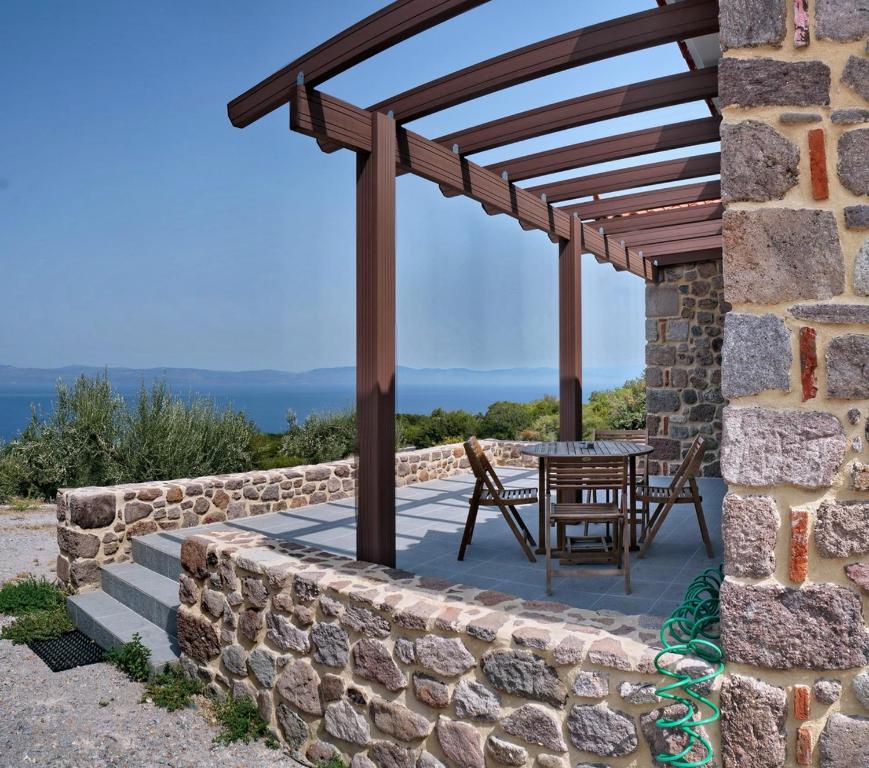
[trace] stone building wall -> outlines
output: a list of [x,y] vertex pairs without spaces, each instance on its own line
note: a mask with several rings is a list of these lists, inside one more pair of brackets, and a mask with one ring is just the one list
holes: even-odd
[[865,466],[869,408],[869,137],[869,5],[863,0],[721,0],[721,41],[727,48],[719,70],[719,90],[724,116],[722,131],[722,192],[727,206],[724,216],[724,297],[732,306],[726,321],[721,387],[730,404],[724,410],[721,467],[729,488],[722,513],[727,578],[721,592],[722,640],[729,668],[722,689],[722,755],[725,768],[813,765],[835,768],[869,765],[869,541],[869,485]]
[[[656,622],[570,608],[561,604],[523,600],[500,593],[358,562],[245,531],[190,536],[183,544],[178,635],[185,670],[201,677],[215,695],[248,696],[299,760],[315,766],[335,754],[355,768],[483,768],[490,766],[569,768],[576,766],[652,766],[655,753],[685,747],[687,737],[664,733],[653,724],[659,716],[679,717],[678,703],[665,709],[653,690],[660,677],[655,671]],[[702,661],[664,655],[664,662],[692,677],[710,673]],[[698,744],[687,756],[695,760],[704,753]]]
[[710,444],[701,469],[705,476],[720,477],[719,455],[723,398],[721,392],[721,355],[723,319],[728,308],[722,297],[722,270],[720,261],[663,268],[660,282],[646,286],[646,342],[647,428],[655,451],[649,460],[652,474],[673,474],[697,434],[703,434]]
[[[164,530],[180,529],[343,499],[355,495],[356,465],[350,459],[331,463],[217,476],[96,488],[61,489],[57,496],[57,534],[59,549],[56,572],[62,582],[77,588],[99,582],[99,565],[130,560],[132,538]],[[396,453],[396,485],[400,486],[437,479],[470,471],[461,443]],[[534,458],[521,455],[521,442],[482,440],[483,445],[494,465],[536,467]]]

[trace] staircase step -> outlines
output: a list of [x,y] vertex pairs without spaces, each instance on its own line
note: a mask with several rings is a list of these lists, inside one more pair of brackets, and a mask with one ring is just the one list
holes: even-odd
[[[162,576],[177,582],[182,571],[180,558],[181,543],[185,535],[177,535],[173,536],[166,533],[156,533],[133,538],[132,543],[132,553],[134,562]],[[188,531],[186,535],[191,535]]]
[[101,570],[101,582],[103,591],[146,619],[172,635],[176,634],[176,614],[179,603],[177,582],[137,563],[119,563],[103,566]]
[[177,662],[180,654],[176,638],[109,595],[101,591],[94,591],[70,596],[67,600],[67,608],[74,623],[81,631],[104,649],[109,649],[130,641],[134,633],[139,633],[143,644],[151,650],[150,667],[157,672],[167,663]]

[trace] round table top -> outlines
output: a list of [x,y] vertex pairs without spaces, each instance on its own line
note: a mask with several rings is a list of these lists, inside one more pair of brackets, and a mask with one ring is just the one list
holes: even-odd
[[651,445],[625,440],[616,441],[580,441],[539,443],[526,446],[521,449],[523,454],[545,458],[550,457],[588,456],[607,457],[630,457],[650,454],[654,449]]

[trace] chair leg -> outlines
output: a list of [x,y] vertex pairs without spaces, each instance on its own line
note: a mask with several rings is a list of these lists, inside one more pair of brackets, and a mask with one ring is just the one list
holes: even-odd
[[548,504],[545,516],[545,579],[546,591],[548,595],[552,595],[552,564],[551,533],[550,514]]
[[714,552],[706,523],[701,499],[693,477],[690,482],[693,498],[693,502],[700,529],[701,535],[706,551],[708,558],[714,558]]
[[509,508],[517,524],[517,525],[524,534],[528,542],[531,547],[537,547],[536,543],[531,532],[528,528],[520,514],[515,506],[509,504]]
[[465,526],[458,556],[459,561],[465,560],[464,559],[466,549],[471,543],[472,538],[479,506],[479,501],[482,489],[478,484],[474,491],[470,501],[468,515]]
[[645,557],[649,547],[657,534],[666,517],[673,505],[673,500],[671,499],[662,506],[660,504],[653,518],[654,521],[648,533],[640,551],[639,556],[641,558]]
[[[623,566],[624,574],[625,594],[631,594],[632,589],[631,585],[630,570],[630,543],[629,538],[624,531],[622,537]],[[624,520],[621,525],[624,526]]]
[[499,502],[498,507],[511,530],[530,562],[536,562],[536,558],[532,550],[531,550],[525,537],[521,532],[514,521],[507,505]]

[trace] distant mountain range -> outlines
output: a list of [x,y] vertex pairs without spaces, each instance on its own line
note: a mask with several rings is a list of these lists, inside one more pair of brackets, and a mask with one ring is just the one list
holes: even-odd
[[[191,368],[151,368],[139,369],[120,367],[103,368],[99,367],[75,365],[58,368],[24,368],[0,365],[0,387],[29,388],[53,388],[58,378],[69,382],[81,375],[94,376],[107,372],[112,384],[121,390],[136,387],[144,381],[146,385],[155,380],[164,380],[174,389],[192,389],[197,390],[251,388],[263,389],[293,387],[351,387],[355,385],[355,368],[351,366],[321,368],[298,372],[291,372],[269,369],[245,371],[220,371]],[[547,367],[480,370],[461,368],[415,368],[398,366],[397,379],[402,385],[439,386],[534,386],[552,387],[558,383],[557,369]],[[612,375],[621,375],[621,369],[612,369]],[[599,369],[601,374],[610,373],[608,369]]]

